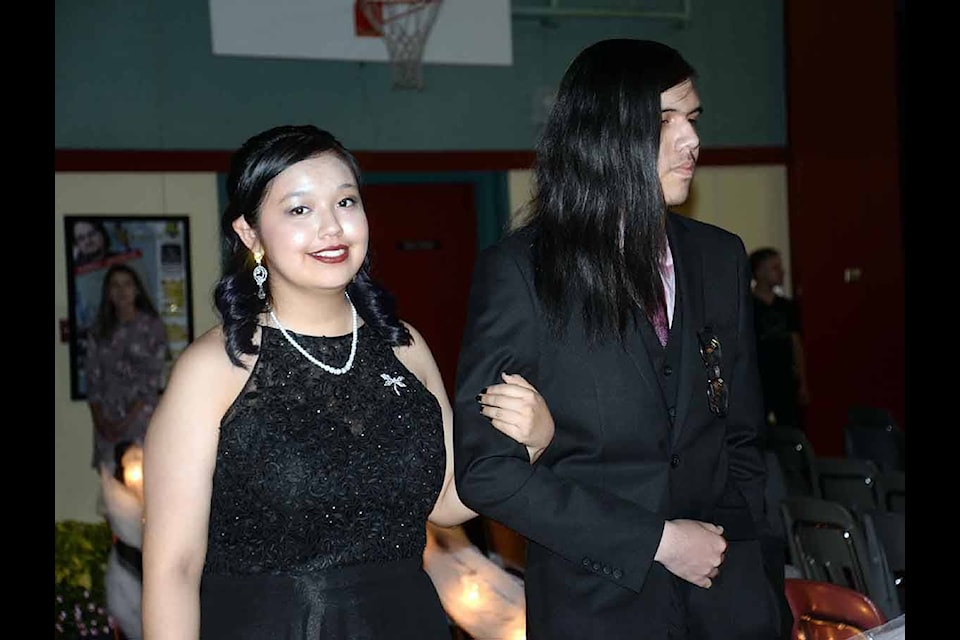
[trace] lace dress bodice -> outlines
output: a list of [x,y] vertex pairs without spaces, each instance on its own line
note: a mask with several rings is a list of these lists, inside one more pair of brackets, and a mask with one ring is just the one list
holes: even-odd
[[[331,375],[308,361],[273,327],[263,327],[260,354],[247,383],[222,420],[213,483],[205,573],[236,575],[306,573],[330,568],[421,557],[426,542],[425,523],[442,486],[445,458],[441,413],[438,402],[367,324],[359,328],[359,342],[353,368],[343,375]],[[290,333],[299,344],[320,360],[338,367],[347,360],[352,336],[325,338]]]

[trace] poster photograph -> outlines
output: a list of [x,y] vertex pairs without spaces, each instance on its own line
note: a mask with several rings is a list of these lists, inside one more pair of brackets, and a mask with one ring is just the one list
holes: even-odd
[[86,400],[85,365],[85,342],[100,305],[104,278],[111,265],[122,264],[135,269],[165,325],[169,348],[165,370],[164,382],[175,359],[193,339],[193,323],[191,305],[189,238],[189,219],[187,215],[164,216],[111,216],[78,214],[64,216],[68,292],[71,399]]

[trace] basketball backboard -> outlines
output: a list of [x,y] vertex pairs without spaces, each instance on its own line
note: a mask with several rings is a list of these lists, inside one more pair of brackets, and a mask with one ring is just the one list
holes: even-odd
[[[213,51],[216,55],[328,60],[389,62],[387,50],[381,38],[362,35],[357,27],[354,0],[209,0]],[[423,54],[423,64],[439,64],[509,66],[513,64],[510,0],[443,0]]]

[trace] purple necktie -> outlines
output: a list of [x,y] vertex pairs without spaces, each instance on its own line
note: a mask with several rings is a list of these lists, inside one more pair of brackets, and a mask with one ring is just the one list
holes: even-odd
[[661,345],[665,347],[668,340],[669,330],[665,304],[657,305],[657,309],[650,319]]

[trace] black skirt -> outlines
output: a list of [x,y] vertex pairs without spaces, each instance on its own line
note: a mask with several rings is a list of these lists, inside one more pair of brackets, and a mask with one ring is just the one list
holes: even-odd
[[303,575],[282,575],[264,574],[244,576],[204,574],[201,584],[201,640],[446,640],[451,638],[449,623],[432,582],[423,569],[421,558],[340,568]]

